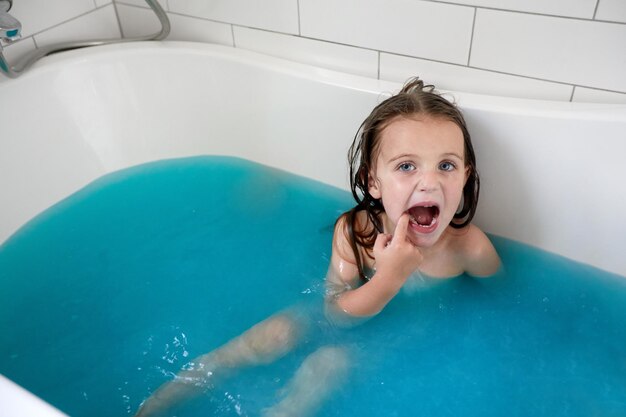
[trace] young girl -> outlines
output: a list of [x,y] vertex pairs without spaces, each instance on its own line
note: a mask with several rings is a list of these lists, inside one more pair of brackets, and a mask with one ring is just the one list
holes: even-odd
[[479,192],[479,180],[472,143],[463,116],[457,108],[417,78],[405,84],[401,92],[378,105],[364,122],[349,152],[351,187],[357,205],[339,218],[336,224],[330,270],[327,279],[332,288],[336,307],[352,316],[371,316],[381,311],[403,286],[412,273],[422,274],[432,278],[450,278],[464,273],[482,278],[496,273],[500,263],[497,253],[485,234],[470,223],[476,211]]
[[[380,312],[412,280],[435,280],[455,277],[464,273],[477,277],[486,277],[498,271],[500,261],[495,249],[484,233],[470,223],[476,210],[479,191],[479,180],[472,143],[463,116],[455,106],[417,78],[409,81],[398,94],[380,103],[362,124],[349,151],[351,189],[357,205],[337,219],[332,246],[332,254],[327,279],[326,315],[332,325],[353,325]],[[291,350],[302,335],[302,317],[289,311],[272,316],[219,348],[196,359],[172,381],[162,386],[142,404],[137,416],[147,416],[163,410],[182,399],[209,389],[237,368],[271,362]],[[309,356],[295,374],[282,401],[264,412],[266,416],[303,416],[312,414],[344,379],[348,368],[347,354],[341,346],[324,346]]]

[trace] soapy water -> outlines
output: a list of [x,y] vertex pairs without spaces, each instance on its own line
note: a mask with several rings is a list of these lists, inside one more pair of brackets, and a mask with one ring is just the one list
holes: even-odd
[[[347,192],[244,160],[220,157],[197,157],[151,163],[107,175],[40,214],[0,247],[0,372],[72,416],[132,415],[150,393],[198,356],[213,349],[278,311],[321,305],[334,220],[353,204]],[[277,401],[292,375],[309,354],[322,345],[344,346],[351,360],[348,378],[319,412],[319,416],[410,416],[419,415],[462,416],[626,416],[626,279],[494,235],[493,240],[505,267],[505,274],[484,281],[463,276],[419,288],[395,298],[380,315],[351,330],[308,332],[294,351],[274,363],[244,370],[174,411],[179,416],[253,416]]]

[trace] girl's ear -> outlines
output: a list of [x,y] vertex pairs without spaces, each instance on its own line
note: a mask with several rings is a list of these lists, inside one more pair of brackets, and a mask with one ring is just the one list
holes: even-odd
[[373,172],[368,173],[368,191],[371,196],[375,199],[380,199],[381,197],[380,187],[378,181]]
[[471,169],[470,165],[467,165],[465,168],[465,174],[464,187],[467,182],[471,173]]

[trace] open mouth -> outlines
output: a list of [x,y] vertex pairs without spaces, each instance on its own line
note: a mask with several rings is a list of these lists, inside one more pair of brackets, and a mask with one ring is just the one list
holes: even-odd
[[432,228],[436,225],[440,210],[438,206],[434,205],[422,205],[411,207],[408,211],[410,218],[410,223],[415,227],[422,229],[428,229]]

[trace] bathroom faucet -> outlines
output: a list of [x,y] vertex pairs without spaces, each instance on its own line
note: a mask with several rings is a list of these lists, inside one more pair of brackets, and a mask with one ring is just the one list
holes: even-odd
[[159,3],[159,0],[144,0],[156,15],[161,24],[161,31],[150,35],[118,39],[117,40],[107,39],[100,39],[80,41],[64,42],[43,46],[29,52],[12,65],[8,63],[3,53],[3,42],[10,43],[21,37],[21,23],[16,19],[7,13],[11,8],[13,0],[0,0],[0,73],[10,78],[16,78],[32,65],[38,60],[48,55],[58,52],[81,48],[114,43],[159,40],[165,39],[168,35],[170,31],[170,22],[165,12]]
[[[12,6],[13,0],[0,0],[0,41],[6,41],[11,42],[16,40],[21,37],[21,23],[16,19],[8,13]],[[1,43],[0,48],[2,48]]]
[[21,36],[21,23],[7,12],[12,8],[12,0],[0,0],[0,71],[12,77],[13,73],[3,54],[3,42],[10,43],[20,38]]

